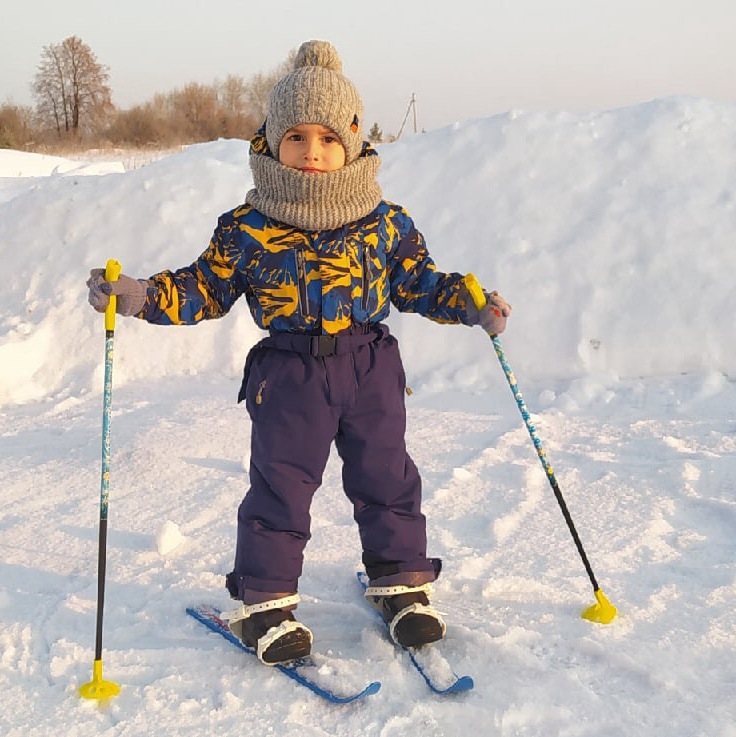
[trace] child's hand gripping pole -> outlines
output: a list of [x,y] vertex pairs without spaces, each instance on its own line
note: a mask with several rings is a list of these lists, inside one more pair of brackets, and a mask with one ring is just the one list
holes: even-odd
[[[102,676],[102,647],[103,619],[106,567],[106,551],[110,465],[110,424],[112,393],[112,379],[114,332],[117,296],[110,294],[110,302],[104,314],[106,336],[105,347],[105,369],[103,403],[102,448],[98,562],[96,638],[92,680],[79,688],[80,695],[87,699],[101,700],[116,696],[120,691],[120,686],[113,682],[104,680]],[[122,271],[122,266],[118,261],[111,259],[106,263],[105,276],[106,281],[117,281]]]
[[[597,582],[555,477],[553,470],[546,457],[546,453],[537,434],[513,373],[507,361],[499,339],[496,335],[491,335],[491,340],[498,358],[537,453],[572,536],[593,587],[596,603],[585,609],[582,614],[583,618],[595,622],[607,624],[613,620],[617,611],[604,595]],[[486,297],[476,277],[469,273],[465,278],[465,285],[479,311],[486,307]]]

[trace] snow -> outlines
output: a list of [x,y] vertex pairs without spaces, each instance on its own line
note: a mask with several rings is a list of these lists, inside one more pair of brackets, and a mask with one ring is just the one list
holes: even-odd
[[3,148],[0,152],[0,170],[3,178],[10,177],[42,177],[54,175],[97,176],[104,174],[116,172],[124,172],[125,169],[121,162],[103,162],[97,163],[74,161],[69,159],[47,155],[14,151]]
[[156,549],[161,556],[165,556],[172,552],[181,545],[185,538],[182,534],[179,525],[170,520],[166,520],[159,531],[156,537]]
[[230,607],[222,582],[232,563],[237,505],[247,487],[249,424],[235,399],[246,351],[260,336],[242,303],[223,320],[183,329],[165,329],[118,317],[115,339],[110,514],[103,656],[105,677],[122,685],[121,694],[103,707],[80,699],[76,689],[91,678],[95,629],[104,327],[86,302],[87,271],[117,257],[131,276],[189,264],[206,246],[219,214],[238,204],[251,184],[245,142],[233,140],[197,145],[130,171],[118,162],[62,160],[0,150],[0,240],[4,268],[0,305],[0,551],[0,732],[5,735],[300,735],[518,735],[724,737],[735,736],[736,495],[736,321],[736,248],[736,104],[678,96],[623,109],[583,114],[512,112],[456,125],[381,147],[383,192],[411,211],[441,269],[474,272],[485,287],[498,289],[515,308],[502,342],[597,578],[619,615],[609,626],[589,623],[579,613],[594,601],[591,586],[491,346],[481,330],[436,325],[417,316],[394,314],[389,323],[400,341],[410,384],[408,446],[422,473],[431,553],[445,560],[433,599],[450,625],[444,648],[459,673],[474,676],[476,690],[451,699],[434,697],[391,646],[373,612],[361,602],[355,574],[361,560],[357,534],[333,455],[313,507],[313,538],[307,549],[300,615],[313,630],[322,668],[356,687],[381,679],[382,691],[355,705],[335,708],[246,657],[184,615],[186,605],[204,601]]

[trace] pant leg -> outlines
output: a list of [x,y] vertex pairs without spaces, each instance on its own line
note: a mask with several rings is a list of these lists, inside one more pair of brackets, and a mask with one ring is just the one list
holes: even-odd
[[232,594],[245,601],[269,598],[268,594],[295,593],[302,570],[303,552],[310,535],[310,507],[313,494],[320,485],[337,425],[337,415],[328,403],[324,364],[318,359],[290,352],[265,349],[253,360],[246,388],[246,406],[252,421],[250,472],[250,488],[239,508],[235,568],[228,578],[228,588]]
[[357,389],[355,404],[343,410],[336,439],[336,446],[343,461],[343,486],[354,507],[354,517],[359,526],[364,563],[370,579],[399,576],[395,583],[423,578],[423,582],[434,580],[439,570],[440,562],[426,557],[426,520],[421,511],[421,480],[417,469],[406,449],[405,377],[396,339],[390,335],[377,342],[362,348],[354,354]]

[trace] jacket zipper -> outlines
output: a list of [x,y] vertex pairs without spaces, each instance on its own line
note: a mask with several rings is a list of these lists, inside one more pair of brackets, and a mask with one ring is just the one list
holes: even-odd
[[362,290],[362,297],[361,304],[364,311],[368,311],[370,285],[372,272],[371,270],[370,247],[368,243],[364,241],[363,248],[363,267]]
[[306,268],[306,260],[302,249],[295,249],[295,255],[297,271],[297,279],[298,299],[299,309],[302,315],[307,316],[310,314],[309,304],[307,291]]

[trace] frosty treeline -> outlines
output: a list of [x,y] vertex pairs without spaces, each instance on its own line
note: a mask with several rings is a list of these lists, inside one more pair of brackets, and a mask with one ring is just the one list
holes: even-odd
[[166,93],[155,94],[152,99],[128,109],[118,109],[112,101],[113,92],[109,85],[109,68],[99,62],[92,49],[77,36],[73,36],[43,48],[35,77],[31,86],[35,107],[16,106],[10,102],[0,105],[0,148],[46,150],[61,147],[107,145],[163,148],[174,145],[212,140],[222,137],[250,137],[264,119],[268,94],[275,81],[291,68],[297,50],[292,50],[283,62],[269,72],[257,72],[248,78],[232,75],[211,84],[190,83]]

